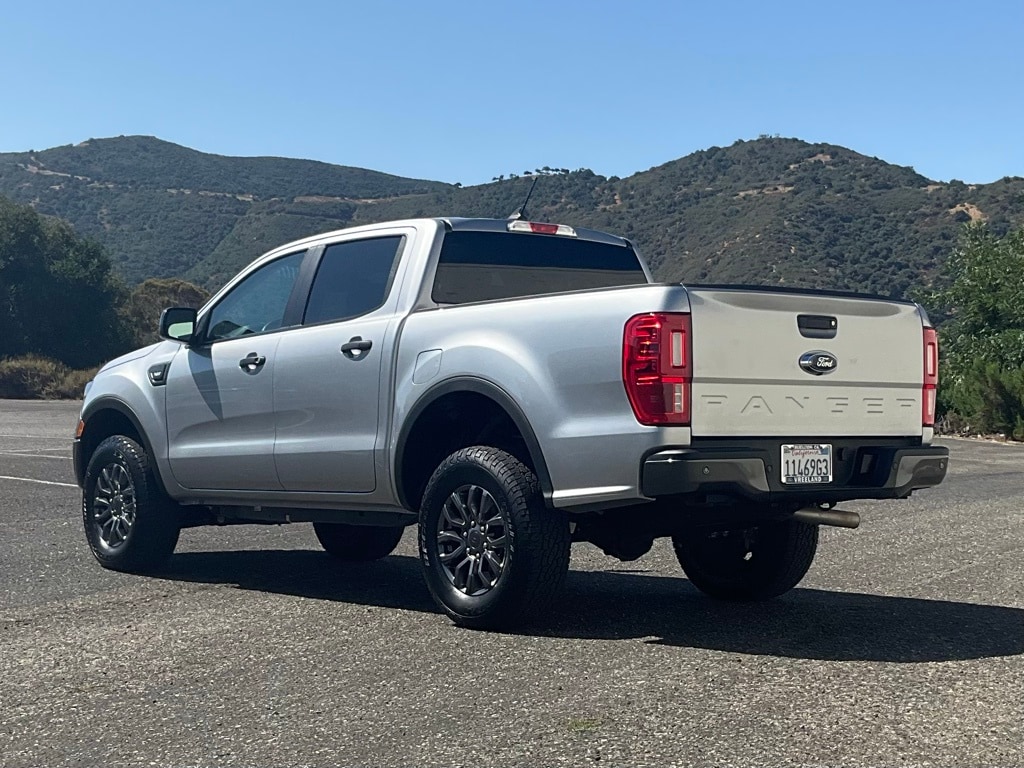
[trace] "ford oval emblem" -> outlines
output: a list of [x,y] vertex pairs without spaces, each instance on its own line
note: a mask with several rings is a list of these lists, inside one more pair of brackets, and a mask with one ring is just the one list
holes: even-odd
[[799,364],[802,369],[810,374],[818,376],[827,374],[833,372],[838,366],[838,361],[836,357],[830,353],[821,350],[807,352],[800,357]]

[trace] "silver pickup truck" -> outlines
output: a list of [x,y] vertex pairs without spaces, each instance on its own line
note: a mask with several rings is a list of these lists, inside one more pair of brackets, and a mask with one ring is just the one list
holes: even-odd
[[856,527],[859,517],[835,505],[850,499],[894,499],[942,482],[949,452],[932,441],[938,364],[937,338],[922,308],[912,303],[848,294],[655,283],[629,240],[594,231],[519,220],[427,219],[378,224],[328,233],[279,247],[253,262],[198,311],[174,307],[161,316],[161,341],[105,365],[88,387],[73,449],[87,540],[102,566],[130,571],[155,569],[172,553],[182,526],[311,522],[325,551],[346,561],[369,561],[389,555],[407,526],[418,524],[418,546],[427,585],[438,605],[458,624],[475,627],[511,626],[549,603],[566,575],[571,542],[588,541],[623,561],[639,558],[658,537],[671,537],[681,567],[695,586],[720,600],[758,600],[780,595],[801,581],[816,554],[819,524]]

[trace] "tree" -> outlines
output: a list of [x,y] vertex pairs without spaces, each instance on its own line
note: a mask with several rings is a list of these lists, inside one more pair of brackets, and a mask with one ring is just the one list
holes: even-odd
[[39,215],[34,209],[0,198],[0,358],[34,353],[54,358],[72,367],[80,368],[94,365],[120,353],[125,347],[126,333],[118,308],[125,293],[124,288],[113,272],[109,258],[97,243],[78,237],[66,222]]
[[158,330],[159,318],[164,308],[171,307],[185,307],[200,308],[210,296],[209,292],[199,286],[183,280],[172,278],[166,279],[152,278],[145,281],[135,288],[124,305],[122,312],[128,326],[133,332],[135,346],[147,345],[159,341]]
[[1019,229],[999,238],[982,225],[971,225],[964,228],[960,244],[944,266],[943,275],[946,287],[930,293],[926,303],[948,318],[942,326],[945,358],[960,363],[981,357],[990,362],[999,362],[1018,367],[1024,364],[1024,346],[1021,342],[1021,335],[1024,331],[1024,229]]
[[925,300],[926,305],[944,319],[939,328],[942,357],[940,389],[940,413],[954,413],[966,426],[978,431],[996,431],[1024,436],[1024,245],[1024,228],[1013,231],[1000,238],[983,225],[975,224],[964,228],[959,246],[944,266],[942,277],[945,287],[933,291]]

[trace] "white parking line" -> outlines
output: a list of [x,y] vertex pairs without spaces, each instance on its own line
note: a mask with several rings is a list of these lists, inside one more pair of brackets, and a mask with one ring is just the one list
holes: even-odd
[[29,478],[0,475],[0,480],[8,480],[21,481],[41,484],[62,487],[73,488],[77,489],[79,487],[75,484],[50,481]]
[[0,434],[0,438],[38,439],[62,440],[65,441],[73,441],[74,437],[64,436],[51,436],[35,435],[13,434]]
[[18,451],[12,452],[0,452],[0,456],[31,457],[49,459],[70,460],[71,457],[60,455],[52,455],[22,452]]

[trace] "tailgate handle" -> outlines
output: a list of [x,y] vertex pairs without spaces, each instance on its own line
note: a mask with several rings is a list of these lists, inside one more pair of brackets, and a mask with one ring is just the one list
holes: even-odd
[[832,339],[836,337],[838,329],[838,322],[837,318],[833,316],[817,315],[797,315],[797,323],[800,334],[806,338],[819,339]]

